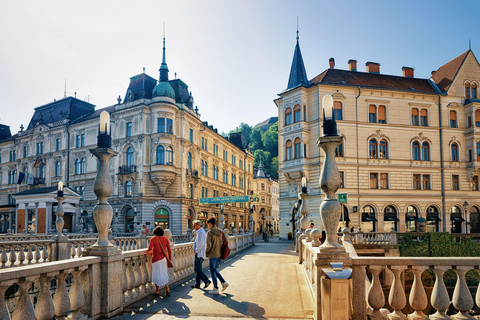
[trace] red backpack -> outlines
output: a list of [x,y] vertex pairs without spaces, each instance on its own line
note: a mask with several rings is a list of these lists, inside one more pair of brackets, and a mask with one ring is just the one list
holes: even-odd
[[221,260],[223,260],[227,258],[229,256],[230,250],[228,246],[228,243],[225,236],[223,232],[222,233],[222,240],[221,253],[221,257],[220,255]]

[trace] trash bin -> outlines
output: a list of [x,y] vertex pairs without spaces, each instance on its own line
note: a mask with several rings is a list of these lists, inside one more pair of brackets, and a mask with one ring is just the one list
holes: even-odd
[[322,316],[322,320],[349,320],[352,312],[351,295],[352,297],[352,280],[348,279],[352,273],[352,269],[343,269],[343,263],[331,263],[332,268],[322,269],[326,276],[322,276],[321,281],[321,296],[322,302],[321,306]]

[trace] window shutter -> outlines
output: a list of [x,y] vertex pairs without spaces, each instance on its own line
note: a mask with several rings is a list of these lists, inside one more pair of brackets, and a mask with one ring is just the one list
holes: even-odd
[[378,113],[378,119],[379,121],[386,120],[386,107],[384,106],[379,106]]
[[369,105],[369,113],[376,113],[376,106],[374,105]]
[[335,101],[334,104],[334,109],[337,110],[341,110],[342,108],[342,103],[337,101]]
[[412,116],[418,116],[418,109],[414,108],[412,110]]
[[456,120],[456,112],[454,110],[450,110],[450,120]]
[[427,115],[427,110],[423,109],[420,111],[420,115],[423,117],[426,117]]

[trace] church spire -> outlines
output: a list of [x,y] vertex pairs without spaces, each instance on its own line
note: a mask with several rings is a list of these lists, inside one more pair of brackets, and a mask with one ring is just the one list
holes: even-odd
[[166,61],[166,55],[165,50],[166,52],[165,45],[165,26],[164,24],[164,28],[163,47],[163,52],[162,63],[160,69],[159,68],[160,74],[160,82],[168,82],[168,72],[169,72]]
[[[295,50],[290,73],[288,83],[287,89],[291,89],[300,85],[304,86],[308,86],[309,84],[300,48],[299,43],[299,36],[298,25],[297,26],[297,33]],[[298,24],[298,20],[297,23]]]

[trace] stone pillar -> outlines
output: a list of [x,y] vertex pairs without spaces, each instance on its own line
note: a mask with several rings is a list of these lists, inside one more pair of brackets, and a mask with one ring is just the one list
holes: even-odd
[[27,230],[28,230],[28,205],[29,204],[25,203],[25,213],[24,211],[25,219],[25,225],[23,229],[18,231],[20,231],[22,234],[24,229]]
[[14,229],[16,230],[12,230],[12,233],[18,233],[18,226],[17,228],[18,224],[18,209],[19,205],[17,204],[16,203],[15,210],[15,227]]
[[35,232],[37,235],[38,231],[38,210],[39,202],[35,202]]
[[52,208],[53,203],[51,202],[46,202],[46,215],[45,224],[46,224],[45,228],[47,235],[49,232],[49,231],[51,228],[52,220],[51,222],[52,217],[53,207]]

